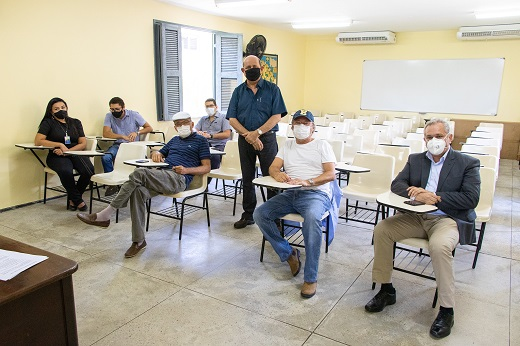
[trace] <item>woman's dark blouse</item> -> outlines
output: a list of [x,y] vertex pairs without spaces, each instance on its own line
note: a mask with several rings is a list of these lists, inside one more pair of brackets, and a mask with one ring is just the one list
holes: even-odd
[[[67,117],[65,124],[58,121],[53,118],[44,118],[41,122],[39,126],[38,133],[45,135],[47,140],[55,142],[59,142],[66,145],[67,148],[71,148],[77,145],[80,137],[85,137],[82,125],[80,120],[72,118]],[[70,144],[65,144],[65,137],[66,131],[68,136],[70,136]]]

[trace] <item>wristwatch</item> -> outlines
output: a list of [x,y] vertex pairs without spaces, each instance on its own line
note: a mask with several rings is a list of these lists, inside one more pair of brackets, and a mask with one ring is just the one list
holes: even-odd
[[311,179],[308,179],[309,184],[312,186],[314,186],[314,181],[311,177]]
[[210,134],[210,138],[213,139],[213,134]]
[[257,131],[259,135],[262,135],[263,133],[263,131],[259,128],[258,127]]

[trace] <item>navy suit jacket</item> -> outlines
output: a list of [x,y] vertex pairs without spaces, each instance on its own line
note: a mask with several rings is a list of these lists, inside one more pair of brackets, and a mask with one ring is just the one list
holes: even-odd
[[[459,233],[459,240],[460,244],[468,244],[476,242],[475,227],[476,214],[474,210],[479,201],[480,191],[480,161],[468,155],[463,154],[450,148],[440,173],[436,194],[441,197],[441,202],[436,204],[437,208],[445,213],[457,222]],[[391,191],[403,197],[408,197],[407,188],[412,186],[425,188],[429,177],[431,162],[425,152],[410,155],[404,168],[393,181],[391,187]]]

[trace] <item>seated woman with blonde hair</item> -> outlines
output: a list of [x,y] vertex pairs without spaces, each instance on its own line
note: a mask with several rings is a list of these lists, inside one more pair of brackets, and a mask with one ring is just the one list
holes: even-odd
[[[63,186],[67,192],[68,200],[68,209],[74,211],[78,209],[82,211],[87,211],[87,204],[82,200],[82,195],[89,184],[91,176],[94,174],[94,168],[88,157],[80,156],[65,156],[64,153],[73,150],[73,151],[84,150],[86,146],[86,140],[81,121],[68,116],[68,107],[65,101],[60,98],[53,98],[49,102],[35,138],[35,145],[54,147],[55,149],[49,152],[46,160],[47,166],[57,173]],[[74,178],[74,169],[80,174],[77,183]]]

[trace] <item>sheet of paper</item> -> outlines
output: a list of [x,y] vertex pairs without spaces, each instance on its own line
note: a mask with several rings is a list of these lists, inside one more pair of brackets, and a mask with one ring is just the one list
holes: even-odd
[[49,258],[48,257],[17,252],[5,250],[0,249],[0,280],[6,281],[11,279],[20,273],[37,264]]

